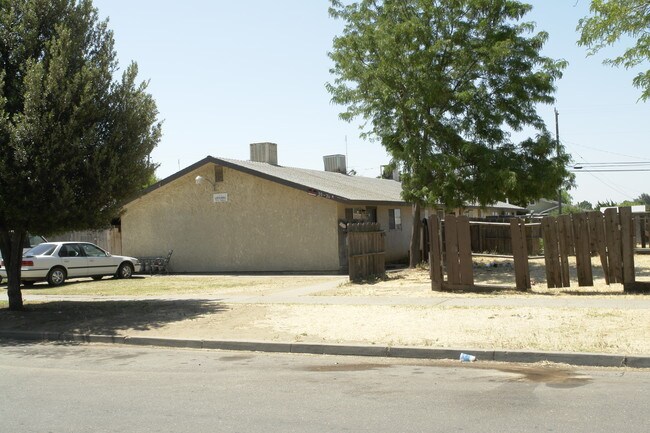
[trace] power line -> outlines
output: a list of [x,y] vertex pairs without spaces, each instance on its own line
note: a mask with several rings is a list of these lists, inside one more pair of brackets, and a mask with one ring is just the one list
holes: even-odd
[[574,168],[570,171],[574,173],[587,172],[591,173],[596,172],[649,172],[650,170],[650,169],[592,169],[584,169],[581,167],[572,167]]
[[644,162],[633,162],[630,161],[626,162],[583,162],[576,165],[585,166],[587,165],[592,166],[618,166],[641,165],[650,165],[650,161]]
[[[601,183],[606,187],[630,199],[635,199],[625,190],[625,187],[619,185],[612,182],[607,182],[603,179],[590,171],[584,171],[584,173],[589,173],[593,178]],[[574,152],[577,156],[583,160],[586,160],[580,153]]]
[[648,160],[649,159],[640,157],[636,156],[633,156],[616,152],[609,151],[581,144],[564,139],[563,138],[562,142],[592,150],[600,152],[614,155],[621,156],[628,158],[635,159],[639,160],[643,162],[647,162]]

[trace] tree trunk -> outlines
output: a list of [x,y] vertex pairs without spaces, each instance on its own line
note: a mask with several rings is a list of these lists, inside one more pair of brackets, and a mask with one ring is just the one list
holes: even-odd
[[20,286],[22,256],[23,246],[26,235],[26,231],[19,231],[21,232],[3,230],[0,234],[0,242],[2,249],[3,262],[7,272],[7,292],[9,304],[9,309],[14,311],[23,310],[24,306]]
[[421,214],[420,203],[415,203],[417,204],[413,204],[413,217],[411,239],[410,244],[409,267],[414,268],[421,262],[420,251]]

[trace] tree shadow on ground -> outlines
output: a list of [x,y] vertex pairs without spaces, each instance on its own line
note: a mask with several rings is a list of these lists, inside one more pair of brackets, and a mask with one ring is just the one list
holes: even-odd
[[210,300],[190,299],[192,300],[131,300],[109,301],[63,301],[28,304],[23,311],[0,310],[0,330],[39,331],[111,335],[118,335],[128,330],[146,331],[163,327],[171,323],[194,319],[207,315],[215,314],[229,310],[224,304]]
[[143,281],[146,277],[139,275],[135,275],[127,280],[123,280],[115,277],[108,277],[108,276],[96,281],[92,281],[86,277],[87,278],[76,278],[66,279],[64,285],[54,287],[50,286],[47,282],[41,281],[34,283],[33,285],[27,286],[23,283],[21,285],[21,290],[23,293],[46,294],[50,291],[62,288],[73,288],[77,287],[82,288],[88,286],[89,284],[98,285],[104,284],[108,286],[109,285],[116,282],[128,281],[132,282]]

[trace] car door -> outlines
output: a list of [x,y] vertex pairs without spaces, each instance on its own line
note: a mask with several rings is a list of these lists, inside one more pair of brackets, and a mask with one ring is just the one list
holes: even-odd
[[112,257],[105,252],[105,251],[93,244],[85,243],[81,245],[84,252],[88,259],[88,271],[87,275],[92,276],[107,275],[111,275],[116,273],[119,263]]
[[80,277],[89,275],[88,272],[88,260],[79,244],[63,244],[59,251],[58,255],[59,255],[61,262],[66,269],[68,278]]

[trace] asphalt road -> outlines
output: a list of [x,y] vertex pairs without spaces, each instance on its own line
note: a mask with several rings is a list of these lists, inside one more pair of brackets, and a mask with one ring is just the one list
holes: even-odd
[[125,346],[38,344],[0,341],[0,432],[388,432],[615,432],[650,432],[650,413],[647,409],[650,395],[650,370],[580,368],[552,365],[519,365],[478,362],[464,365],[457,361],[439,362],[416,360],[166,349]]

